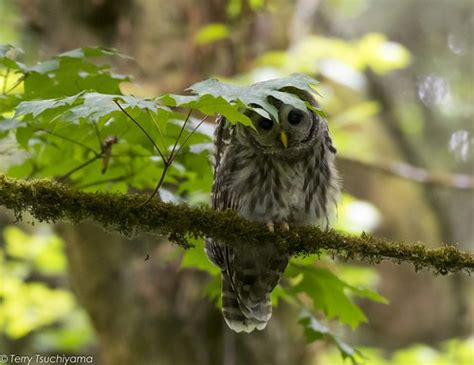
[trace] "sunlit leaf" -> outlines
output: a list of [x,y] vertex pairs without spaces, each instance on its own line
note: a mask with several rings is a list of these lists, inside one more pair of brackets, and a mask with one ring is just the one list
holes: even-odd
[[194,246],[194,247],[185,251],[181,263],[181,268],[196,268],[207,272],[212,275],[216,275],[220,274],[219,268],[210,262],[205,253],[204,248],[204,242],[201,238],[200,240],[192,240],[191,242]]
[[242,7],[242,1],[244,0],[229,0],[227,4],[227,14],[231,17],[236,17],[241,13]]
[[265,4],[265,1],[263,0],[249,0],[249,3],[251,8],[256,10],[257,9],[263,8]]
[[410,62],[410,53],[403,45],[388,41],[384,35],[379,33],[370,33],[357,40],[348,41],[333,37],[325,37],[312,35],[304,38],[288,51],[281,53],[273,51],[260,57],[257,61],[258,66],[272,66],[277,67],[285,74],[297,72],[312,74],[321,72],[337,81],[353,85],[355,80],[344,80],[345,76],[355,78],[364,77],[359,73],[369,67],[379,74],[406,67]]
[[44,274],[63,273],[66,267],[66,262],[63,251],[63,245],[62,241],[58,236],[52,235],[29,235],[25,233],[18,228],[13,226],[5,227],[3,232],[6,243],[6,251],[10,256],[28,261],[32,263],[33,267]]
[[386,41],[386,37],[380,34],[372,33],[364,36],[358,43],[357,47],[359,52],[369,68],[370,67],[376,72],[382,74],[397,69],[406,67],[410,62],[411,57],[409,51],[398,43]]
[[224,39],[228,37],[230,33],[230,30],[227,25],[220,23],[211,23],[213,24],[208,24],[201,28],[196,34],[194,39],[196,44],[200,45],[204,45]]

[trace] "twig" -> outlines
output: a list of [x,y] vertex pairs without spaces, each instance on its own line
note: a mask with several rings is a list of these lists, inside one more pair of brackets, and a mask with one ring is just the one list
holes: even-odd
[[474,190],[474,176],[462,174],[455,174],[437,173],[431,172],[425,169],[416,167],[406,163],[398,162],[368,162],[343,156],[338,156],[338,160],[342,163],[346,163],[376,172],[415,182],[433,186],[462,190]]
[[431,249],[420,243],[410,243],[392,242],[365,234],[356,236],[333,231],[325,231],[312,227],[294,227],[288,232],[277,231],[271,234],[263,224],[246,220],[231,210],[221,212],[202,207],[194,208],[184,204],[178,205],[156,201],[145,206],[139,205],[148,198],[143,195],[131,195],[108,193],[90,193],[82,192],[62,184],[48,180],[25,181],[0,175],[0,204],[14,211],[17,219],[21,219],[22,212],[27,212],[40,221],[52,222],[60,220],[67,220],[77,223],[90,220],[126,235],[130,235],[136,232],[155,232],[168,237],[182,247],[189,247],[186,236],[202,237],[207,236],[233,247],[240,247],[244,249],[250,245],[275,245],[278,249],[292,255],[320,254],[324,249],[347,260],[357,259],[374,264],[386,259],[399,263],[405,262],[412,263],[416,270],[427,268],[444,275],[450,272],[463,271],[470,273],[474,270],[474,254],[460,251],[454,245]]

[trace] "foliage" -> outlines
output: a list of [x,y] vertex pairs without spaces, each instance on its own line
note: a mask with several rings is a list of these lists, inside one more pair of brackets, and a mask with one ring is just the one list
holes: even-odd
[[308,264],[308,260],[303,260],[304,264],[300,264],[293,262],[285,273],[285,277],[291,278],[292,284],[291,293],[295,294],[300,293],[306,293],[311,299],[315,308],[323,311],[328,319],[336,318],[342,323],[355,328],[361,323],[368,320],[358,306],[351,300],[351,296],[356,296],[364,298],[368,298],[374,301],[382,303],[387,303],[385,299],[376,293],[368,289],[362,289],[348,284],[340,279],[329,270]]
[[34,335],[37,350],[47,351],[51,349],[74,350],[90,342],[92,338],[92,330],[85,315],[76,302],[74,297],[70,291],[57,286],[58,278],[65,273],[66,267],[65,257],[63,253],[63,243],[60,238],[48,232],[36,235],[30,235],[13,226],[4,228],[5,249],[0,249],[1,274],[2,282],[0,289],[0,320],[2,331],[6,336],[12,339],[18,339],[30,335]]
[[[310,106],[289,92],[289,88],[314,93],[315,79],[300,74],[259,83],[249,87],[221,83],[213,79],[198,83],[190,87],[188,95],[166,94],[156,98],[142,98],[121,94],[120,83],[130,79],[126,76],[114,74],[108,65],[95,63],[94,59],[115,56],[124,57],[114,50],[100,47],[79,49],[64,53],[33,66],[26,66],[17,59],[23,52],[11,46],[1,46],[0,51],[0,62],[5,72],[0,100],[0,131],[1,143],[16,141],[18,149],[26,152],[18,159],[11,161],[7,171],[8,175],[21,178],[46,177],[68,183],[82,190],[142,191],[153,187],[162,172],[164,189],[160,189],[161,197],[176,201],[185,200],[197,203],[205,203],[212,179],[209,157],[212,127],[198,128],[207,116],[223,115],[232,122],[251,126],[251,121],[242,111],[250,108],[261,114],[278,120],[278,114],[267,98],[272,97],[302,109]],[[274,301],[281,299],[297,306],[301,312],[300,320],[309,341],[325,338],[336,344],[343,356],[355,359],[356,352],[343,342],[312,313],[318,311],[354,328],[367,319],[351,297],[355,296],[383,302],[383,298],[371,290],[359,288],[341,280],[330,269],[314,266],[314,260],[299,260],[291,263],[283,284],[274,291]],[[187,251],[183,258],[182,267],[195,267],[209,272],[213,278],[207,292],[216,295],[218,271],[205,257],[201,242],[195,242],[199,249]],[[56,315],[69,313],[74,305],[71,299],[63,299],[64,310],[55,310]],[[219,37],[208,29],[197,38],[203,43]],[[10,249],[17,254],[25,251],[20,244],[13,243]],[[177,159],[166,167],[169,156]],[[302,296],[310,297],[310,301],[301,300]],[[50,295],[42,289],[42,295]],[[322,110],[313,109],[322,115]],[[47,322],[56,320],[48,317]]]
[[[360,364],[375,365],[404,365],[408,364],[413,365],[467,365],[471,364],[474,357],[474,338],[466,339],[452,339],[441,344],[438,349],[425,345],[418,344],[405,349],[398,350],[388,357],[383,354],[380,350],[372,348],[363,348],[364,358],[359,358]],[[324,364],[339,365],[347,364],[347,362],[340,358],[336,352],[332,351],[321,355],[318,359],[318,363]]]
[[[347,324],[355,329],[362,321],[366,323],[367,319],[361,310],[353,301],[352,297],[357,296],[383,303],[387,303],[385,299],[372,290],[352,285],[338,278],[330,269],[315,266],[313,258],[309,257],[299,258],[293,258],[288,268],[285,272],[283,282],[272,292],[272,301],[275,306],[282,300],[296,307],[300,313],[297,321],[303,326],[304,334],[308,342],[324,339],[335,345],[344,359],[349,358],[355,363],[362,358],[361,353],[346,343],[329,327],[316,317],[315,310],[321,310],[328,319],[337,318],[340,323]],[[194,241],[197,250],[189,250],[185,252],[181,264],[183,268],[196,268],[208,272],[212,278],[209,283],[206,293],[221,306],[219,274],[219,270],[211,264],[204,253],[202,241]],[[361,268],[350,267],[352,275],[371,279],[365,275],[363,276],[365,270]],[[304,303],[299,294],[304,294],[311,299],[311,303]]]
[[[317,84],[316,80],[303,74],[294,74],[289,77],[272,80],[264,81],[247,87],[243,86],[224,84],[214,79],[203,81],[195,84],[190,87],[192,91],[203,97],[209,94],[217,98],[221,97],[230,103],[235,103],[240,107],[253,110],[267,118],[271,118],[278,121],[278,110],[269,101],[269,97],[277,99],[282,102],[293,106],[304,111],[309,107],[314,108],[318,113],[323,114],[321,110],[313,107],[288,91],[288,89],[292,88],[312,94],[317,92],[310,86]],[[246,125],[251,125],[250,120],[235,120]]]
[[302,72],[313,74],[318,71],[326,72],[327,68],[328,62],[337,63],[343,66],[335,69],[340,71],[342,76],[347,76],[344,67],[356,70],[363,70],[368,67],[378,73],[382,74],[397,69],[406,67],[410,61],[410,54],[406,48],[399,44],[387,41],[386,37],[378,33],[365,34],[361,39],[351,42],[347,42],[341,39],[318,36],[311,36],[304,39],[289,53],[285,52],[273,51],[261,56],[257,63],[262,66],[274,66],[280,68],[287,73]]

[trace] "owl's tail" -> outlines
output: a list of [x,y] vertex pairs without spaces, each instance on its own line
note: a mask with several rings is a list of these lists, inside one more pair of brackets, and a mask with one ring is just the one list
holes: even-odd
[[[252,293],[245,293],[251,295],[243,297],[239,291],[234,289],[238,287],[232,282],[236,277],[232,278],[224,270],[222,273],[222,310],[224,318],[229,328],[236,332],[244,332],[249,333],[256,329],[261,330],[265,328],[267,323],[270,319],[272,314],[272,305],[270,296],[270,292],[260,295],[252,295]],[[242,285],[242,282],[236,285]],[[244,290],[246,285],[244,284]]]

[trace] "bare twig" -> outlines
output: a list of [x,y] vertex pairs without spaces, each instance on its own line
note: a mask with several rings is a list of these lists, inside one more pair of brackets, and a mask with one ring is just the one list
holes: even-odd
[[103,175],[107,171],[112,153],[112,149],[114,145],[118,143],[118,139],[117,136],[113,135],[109,136],[103,140],[101,144],[102,154],[102,159],[103,165],[101,171]]
[[462,174],[451,174],[431,172],[425,169],[413,166],[407,163],[399,162],[378,162],[374,161],[370,162],[363,161],[344,156],[338,156],[338,160],[342,163],[346,163],[360,167],[369,170],[403,179],[432,186],[463,190],[474,190],[474,176]]

